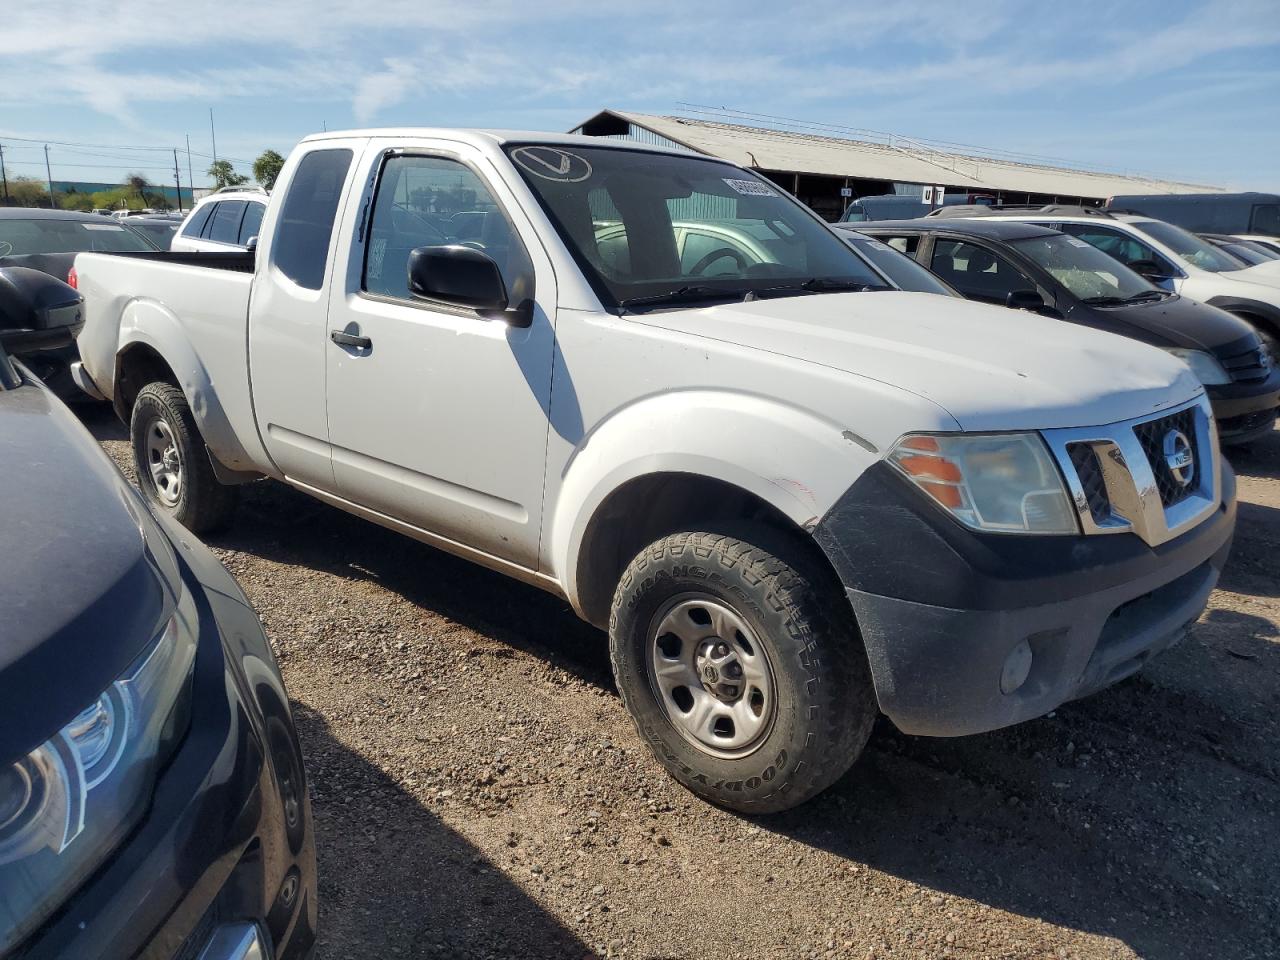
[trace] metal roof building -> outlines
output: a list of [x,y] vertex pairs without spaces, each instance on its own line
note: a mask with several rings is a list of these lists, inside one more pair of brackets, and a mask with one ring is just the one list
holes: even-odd
[[1098,203],[1116,194],[1214,192],[1218,187],[1033,163],[997,156],[973,155],[942,150],[910,138],[883,134],[883,142],[830,136],[804,130],[784,130],[703,119],[634,113],[605,109],[570,132],[683,148],[752,168],[784,187],[825,217],[838,219],[847,202],[840,192],[847,187],[853,197],[891,193],[907,193],[924,186],[945,186],[948,195],[976,194],[1011,203]]

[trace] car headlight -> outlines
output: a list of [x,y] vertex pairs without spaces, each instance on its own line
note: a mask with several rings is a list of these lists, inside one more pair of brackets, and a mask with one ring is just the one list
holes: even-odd
[[53,737],[10,764],[0,766],[0,911],[0,955],[22,940],[70,895],[134,825],[148,807],[155,776],[188,726],[191,682],[196,647],[197,613],[190,595],[184,589],[176,611],[159,634],[112,685],[62,727]]
[[1185,362],[1202,385],[1210,385],[1225,384],[1230,382],[1230,378],[1224,369],[1213,356],[1206,352],[1194,349],[1173,347],[1165,348],[1167,352]]
[[1033,433],[977,435],[906,435],[889,452],[887,461],[953,517],[972,529],[991,532],[1043,534],[1078,534],[1076,515],[1060,474],[1039,435]]

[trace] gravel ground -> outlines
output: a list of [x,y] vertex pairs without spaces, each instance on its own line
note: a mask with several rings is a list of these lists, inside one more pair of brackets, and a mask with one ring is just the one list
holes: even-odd
[[[297,717],[311,781],[320,865],[321,960],[355,957],[619,957],[682,960],[747,957],[1236,958],[1280,957],[1280,692],[1280,577],[1280,432],[1233,457],[1241,478],[1240,520],[1233,557],[1208,610],[1190,637],[1126,683],[1017,728],[952,741],[905,737],[882,720],[866,753],[845,780],[813,802],[787,814],[754,820],[708,807],[674,785],[638,741],[611,683],[603,635],[579,622],[563,602],[317,503],[284,485],[266,482],[246,488],[238,523],[211,544],[256,604],[279,657]],[[89,413],[88,424],[119,464],[128,458],[123,429],[104,413]]]

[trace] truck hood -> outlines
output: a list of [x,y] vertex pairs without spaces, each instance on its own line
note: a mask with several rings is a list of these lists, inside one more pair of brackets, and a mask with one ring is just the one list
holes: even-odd
[[0,526],[0,699],[4,704],[4,723],[0,725],[0,763],[8,762],[47,739],[99,696],[155,636],[174,606],[179,579],[174,553],[136,494],[73,415],[45,388],[29,380],[14,389],[0,390],[0,483],[5,521]]
[[1187,367],[1162,351],[1132,340],[1020,311],[935,295],[894,291],[797,296],[682,310],[656,311],[631,318],[639,322],[841,370],[853,376],[881,382],[926,398],[945,410],[966,432],[1094,426],[1149,414],[1191,399],[1203,389]]

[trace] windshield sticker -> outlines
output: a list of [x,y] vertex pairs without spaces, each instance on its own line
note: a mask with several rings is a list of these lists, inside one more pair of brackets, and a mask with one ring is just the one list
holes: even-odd
[[1084,241],[1077,237],[1070,235],[1065,235],[1066,241],[1076,247],[1085,248],[1091,246],[1088,242]]
[[772,188],[761,182],[753,180],[748,180],[724,178],[724,182],[732,189],[741,195],[754,196],[777,197],[778,195]]
[[121,226],[112,224],[107,224],[83,223],[84,229],[89,230],[106,231],[123,232],[125,228]]
[[518,148],[512,151],[512,159],[528,172],[542,179],[557,182],[571,183],[585,180],[591,176],[593,171],[590,162],[580,155],[555,148],[544,146],[528,146]]

